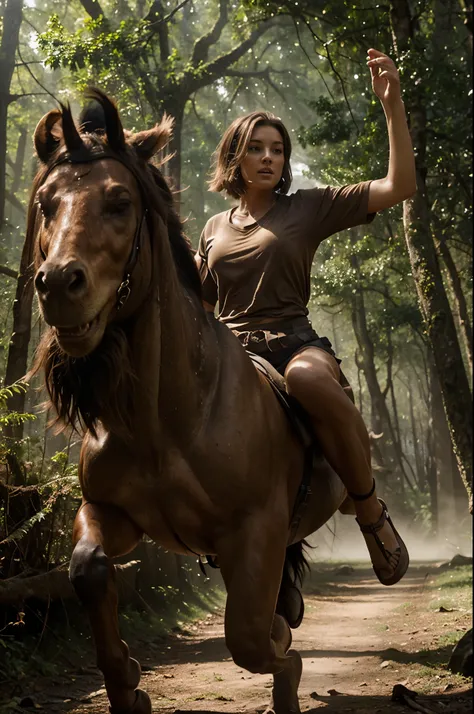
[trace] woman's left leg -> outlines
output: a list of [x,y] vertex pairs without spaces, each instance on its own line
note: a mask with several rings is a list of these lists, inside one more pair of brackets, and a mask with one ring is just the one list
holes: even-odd
[[[328,461],[340,477],[349,492],[363,496],[371,492],[373,485],[369,436],[361,415],[340,384],[340,370],[335,358],[323,349],[311,346],[298,353],[289,363],[285,371],[288,392],[297,399],[310,416],[317,437]],[[361,528],[375,526],[377,531],[363,532],[373,564],[382,582],[387,581],[392,584],[401,578],[406,569],[398,567],[396,580],[392,580],[400,559],[408,560],[390,522],[384,519],[383,510],[375,490],[364,500],[354,500],[357,517]],[[392,555],[385,556],[383,550]],[[383,547],[378,544],[378,540],[382,541]]]

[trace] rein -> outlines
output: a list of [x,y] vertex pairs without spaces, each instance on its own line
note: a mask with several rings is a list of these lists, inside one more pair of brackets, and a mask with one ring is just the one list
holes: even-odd
[[[65,163],[76,164],[90,163],[94,161],[105,159],[112,159],[117,161],[126,167],[133,175],[137,182],[143,203],[145,206],[145,195],[138,175],[136,171],[120,158],[101,147],[95,146],[88,150],[83,145],[80,149],[68,151],[56,160],[48,169],[38,187],[38,189],[43,185],[50,173],[58,166]],[[130,296],[131,292],[130,284],[133,271],[136,266],[142,243],[142,234],[143,224],[148,215],[148,209],[144,208],[142,215],[137,224],[130,253],[124,269],[123,279],[116,292],[117,297],[116,306],[117,311],[121,310]],[[42,256],[45,256],[40,245],[39,245]]]

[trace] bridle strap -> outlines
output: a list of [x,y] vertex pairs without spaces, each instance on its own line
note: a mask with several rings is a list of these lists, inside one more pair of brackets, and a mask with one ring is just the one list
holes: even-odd
[[149,210],[145,209],[137,225],[130,254],[125,268],[123,280],[117,290],[117,298],[116,309],[117,311],[121,310],[131,293],[130,282],[133,271],[137,263],[141,244],[141,239],[143,224]]
[[[112,159],[124,165],[134,176],[137,182],[142,199],[143,205],[145,205],[145,198],[141,183],[136,171],[120,158],[101,147],[92,147],[90,150],[83,146],[76,150],[66,152],[53,163],[48,169],[43,177],[42,181],[38,188],[42,185],[53,170],[58,166],[65,163],[76,164],[82,164],[104,159]],[[133,271],[136,266],[141,247],[143,224],[148,215],[148,209],[145,207],[143,213],[137,225],[135,232],[131,250],[124,271],[124,275],[122,281],[117,290],[117,294],[116,311],[121,310],[130,296],[131,290],[130,283]],[[40,247],[40,251],[44,255]]]

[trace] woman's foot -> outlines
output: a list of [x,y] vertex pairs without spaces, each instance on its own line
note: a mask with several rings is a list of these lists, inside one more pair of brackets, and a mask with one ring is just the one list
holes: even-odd
[[366,500],[356,501],[355,505],[357,516],[356,520],[365,538],[375,573],[382,584],[387,585],[392,585],[398,582],[406,572],[409,562],[409,556],[406,546],[395,528],[389,516],[385,503],[377,498],[375,492]]

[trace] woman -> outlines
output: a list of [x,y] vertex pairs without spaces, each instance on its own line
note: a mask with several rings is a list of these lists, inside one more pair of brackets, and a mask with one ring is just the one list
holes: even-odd
[[367,63],[370,69],[373,89],[381,102],[386,116],[390,149],[388,172],[385,178],[338,188],[301,190],[287,197],[291,181],[291,145],[288,133],[280,120],[266,112],[255,112],[235,120],[225,133],[216,151],[216,164],[210,186],[213,191],[222,191],[239,200],[239,205],[210,219],[204,228],[196,258],[203,282],[205,308],[213,312],[218,301],[218,318],[233,330],[246,348],[265,357],[285,376],[288,392],[298,400],[310,416],[315,433],[327,459],[343,481],[355,505],[357,521],[366,541],[376,575],[384,585],[393,585],[406,573],[409,561],[407,549],[388,515],[384,502],[378,499],[372,474],[368,433],[359,412],[344,390],[339,363],[327,338],[317,336],[308,319],[311,265],[316,248],[323,239],[343,229],[370,222],[378,211],[388,208],[412,196],[416,190],[414,156],[400,89],[398,72],[392,60],[380,51],[369,49]]

